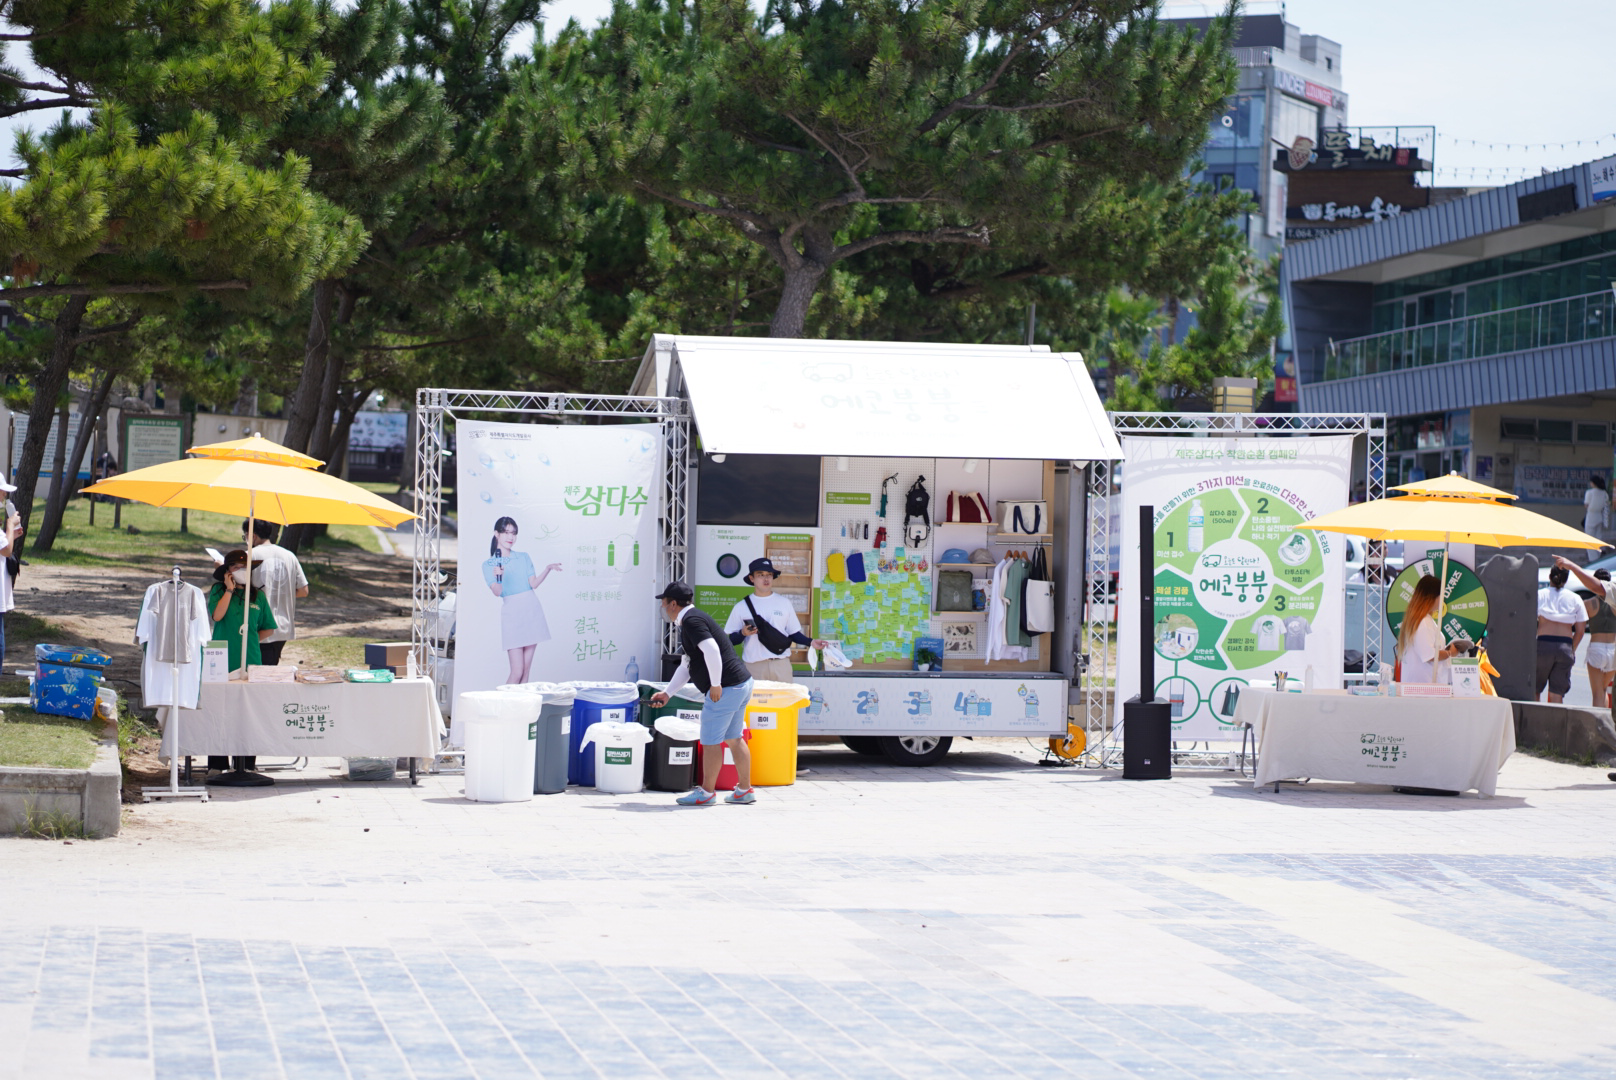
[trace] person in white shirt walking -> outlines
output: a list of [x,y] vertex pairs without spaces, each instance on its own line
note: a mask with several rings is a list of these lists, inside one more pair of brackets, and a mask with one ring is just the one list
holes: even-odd
[[752,561],[744,581],[753,587],[753,594],[734,604],[724,629],[732,645],[743,646],[741,658],[755,680],[790,683],[793,677],[789,653],[792,643],[823,649],[825,641],[811,639],[804,633],[789,598],[773,592],[773,584],[778,575],[769,558],[759,558]]
[[[272,666],[278,665],[286,642],[294,639],[297,601],[309,595],[307,578],[295,554],[275,543],[280,528],[271,522],[256,518],[252,523],[251,554],[253,564],[259,571],[254,577],[254,586],[264,590],[277,628],[260,645],[262,664]],[[242,521],[243,541],[247,541],[247,521]]]
[[[1584,532],[1598,539],[1606,539],[1610,524],[1611,502],[1605,479],[1598,475],[1591,475],[1584,497],[1585,511],[1583,525]],[[1599,555],[1599,551],[1589,549],[1586,558],[1590,562]]]
[[[1586,628],[1587,612],[1580,598],[1566,587],[1570,569],[1578,569],[1562,558],[1556,557],[1556,566],[1549,571],[1548,585],[1539,590],[1537,601],[1537,644],[1536,693],[1541,695],[1547,687],[1549,703],[1561,703],[1571,684],[1571,674],[1576,662],[1576,651]],[[1594,586],[1596,592],[1603,593],[1602,588]]]

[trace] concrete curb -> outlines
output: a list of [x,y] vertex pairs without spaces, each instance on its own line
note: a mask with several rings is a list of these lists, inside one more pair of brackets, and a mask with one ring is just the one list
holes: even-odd
[[1517,744],[1523,747],[1543,747],[1569,758],[1579,758],[1590,755],[1602,766],[1616,763],[1616,727],[1612,727],[1612,710],[1592,707],[1517,701],[1513,703]]
[[52,812],[62,814],[83,823],[86,836],[98,839],[117,835],[121,824],[121,765],[115,740],[103,740],[90,767],[82,770],[16,767],[0,767],[0,834],[17,835],[24,827],[30,807],[36,812]]

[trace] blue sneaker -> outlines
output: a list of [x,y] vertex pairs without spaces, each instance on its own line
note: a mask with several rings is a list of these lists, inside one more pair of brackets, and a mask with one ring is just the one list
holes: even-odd
[[708,792],[701,787],[697,787],[687,794],[677,799],[676,804],[686,806],[706,806],[714,804],[717,798],[716,793]]
[[726,797],[724,801],[729,804],[747,805],[756,803],[756,796],[752,788],[749,788],[744,791],[734,790]]

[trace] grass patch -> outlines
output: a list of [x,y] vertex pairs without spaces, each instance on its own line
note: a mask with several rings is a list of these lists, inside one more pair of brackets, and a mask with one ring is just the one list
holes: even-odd
[[70,813],[58,810],[40,810],[31,801],[25,804],[24,820],[19,831],[18,836],[52,840],[85,839],[86,835],[82,821]]
[[[105,502],[95,505],[95,525],[89,523],[90,500],[75,497],[64,512],[62,527],[50,552],[34,553],[29,543],[22,555],[27,561],[50,565],[101,565],[143,558],[167,560],[205,558],[201,548],[208,546],[223,550],[241,546],[242,517],[194,510],[187,513],[187,531],[180,532],[182,511],[126,502],[118,515],[120,527],[113,530],[114,506]],[[311,550],[326,551],[361,550],[379,554],[381,547],[374,533],[366,526],[331,525],[327,535],[314,541]],[[36,499],[30,529],[35,532],[45,513],[45,500]]]
[[1584,767],[1600,767],[1600,763],[1592,750],[1575,756],[1568,756],[1549,746],[1536,746],[1518,745],[1517,750],[1532,756],[1556,762]]
[[70,769],[87,769],[94,760],[99,735],[105,724],[101,720],[83,721],[70,718],[40,714],[25,706],[5,706],[5,720],[0,725],[0,766],[39,767]]
[[66,636],[66,631],[47,620],[14,609],[4,615],[7,641],[59,641]]
[[328,637],[299,637],[288,645],[289,652],[298,658],[300,666],[339,668],[365,667],[364,658],[364,645],[371,639],[353,636],[332,636]]

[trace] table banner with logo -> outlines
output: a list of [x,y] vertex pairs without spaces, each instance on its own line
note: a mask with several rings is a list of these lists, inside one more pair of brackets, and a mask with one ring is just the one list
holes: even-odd
[[[1311,665],[1318,687],[1340,686],[1344,625],[1344,542],[1331,534],[1296,530],[1294,526],[1346,506],[1353,440],[1349,435],[1290,438],[1124,438],[1121,595],[1119,604],[1117,709],[1138,691],[1138,634],[1149,632],[1156,648],[1156,697],[1171,702],[1175,740],[1238,740],[1234,714],[1241,690],[1252,681],[1269,681],[1278,670],[1300,679]],[[1155,531],[1149,542],[1155,592],[1155,626],[1140,628],[1132,591],[1138,578],[1139,506],[1153,506]]]
[[649,424],[599,426],[522,424],[462,421],[457,424],[459,584],[457,607],[455,686],[457,693],[524,681],[621,680],[658,675],[658,615],[655,603],[663,436],[661,426]]
[[[305,684],[293,682],[227,682],[202,684],[199,710],[180,710],[182,755],[256,755],[302,757],[356,757],[360,756],[433,758],[437,751],[443,724],[432,683],[425,678],[373,684]],[[161,755],[166,758],[173,750],[173,725],[165,725]]]

